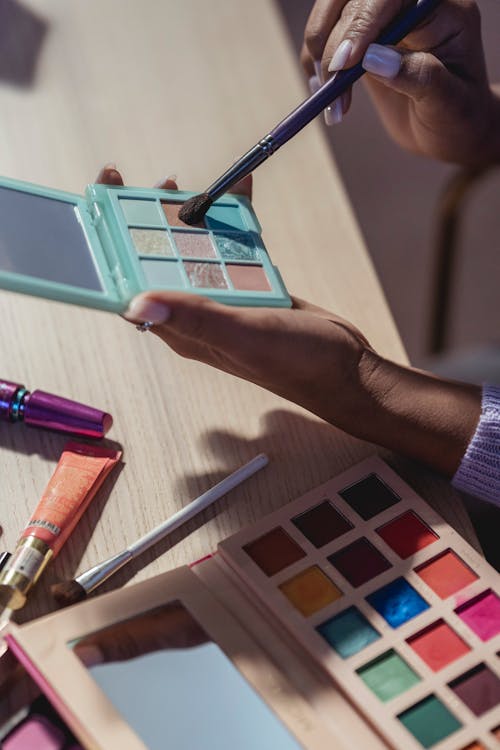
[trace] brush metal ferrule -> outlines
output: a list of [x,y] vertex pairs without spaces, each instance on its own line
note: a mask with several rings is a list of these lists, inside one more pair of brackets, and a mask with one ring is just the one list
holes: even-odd
[[213,200],[215,200],[225,193],[238,181],[249,174],[264,161],[272,155],[277,147],[272,137],[267,135],[237,161],[220,177],[204,192]]
[[83,573],[74,580],[83,587],[88,594],[104,582],[129,561],[134,556],[130,550],[125,550],[109,558]]
[[34,536],[29,536],[21,539],[12,556],[0,573],[0,606],[15,610],[20,608],[25,604],[28,593],[37,581],[53,555],[53,551],[47,543]]

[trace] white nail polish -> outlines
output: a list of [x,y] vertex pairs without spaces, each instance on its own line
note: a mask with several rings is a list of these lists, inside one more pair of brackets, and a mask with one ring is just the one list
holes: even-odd
[[324,80],[323,81],[323,76],[321,62],[317,60],[313,61],[316,77],[317,77],[320,84],[321,85],[323,84]]
[[401,69],[402,57],[400,53],[393,49],[385,46],[373,43],[368,48],[363,59],[362,65],[365,70],[374,74],[388,79],[392,79],[396,77]]
[[317,92],[321,86],[321,83],[316,75],[310,77],[308,82],[310,93],[313,94]]
[[169,180],[177,181],[177,176],[176,174],[172,174],[164,177],[156,182],[154,186],[155,188],[159,188],[163,185]]
[[329,72],[335,72],[343,69],[348,60],[352,50],[353,44],[351,40],[345,39],[347,40],[342,41],[338,48],[336,50],[329,64],[328,69]]
[[342,101],[339,96],[332,104],[325,109],[324,113],[324,117],[326,125],[331,126],[338,124],[342,121],[343,117]]
[[155,324],[165,323],[170,318],[170,308],[163,303],[145,298],[138,297],[132,300],[127,311],[124,313],[124,317],[128,320],[135,323],[142,322],[149,322]]

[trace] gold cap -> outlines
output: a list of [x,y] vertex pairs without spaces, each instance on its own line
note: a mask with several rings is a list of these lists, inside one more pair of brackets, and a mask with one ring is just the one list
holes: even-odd
[[2,609],[9,608],[15,610],[24,606],[28,593],[38,579],[53,555],[52,549],[46,543],[34,536],[28,536],[20,540],[12,556],[0,573],[0,605]]

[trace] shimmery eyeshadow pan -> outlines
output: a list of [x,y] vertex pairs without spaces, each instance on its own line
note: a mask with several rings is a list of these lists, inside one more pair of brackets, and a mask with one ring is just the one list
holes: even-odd
[[270,291],[271,288],[264,269],[260,266],[243,265],[226,263],[226,268],[232,284],[234,288],[238,290],[255,291]]
[[463,702],[476,716],[480,716],[486,712],[500,704],[500,678],[483,664],[481,664],[449,683],[449,686],[454,692]]
[[369,595],[365,598],[373,608],[388,622],[391,627],[396,628],[402,625],[425,610],[429,608],[428,604],[412,586],[403,578],[398,578]]
[[392,549],[403,559],[407,559],[421,549],[436,541],[439,537],[412,511],[408,511],[381,527],[377,529],[377,532],[386,543]]
[[468,653],[471,649],[459,636],[442,618],[409,638],[407,641],[410,646],[429,667],[436,672]]
[[500,600],[494,591],[489,590],[462,605],[455,610],[457,614],[482,641],[488,641],[500,632]]
[[216,233],[214,237],[220,255],[224,260],[243,261],[251,262],[259,260],[259,256],[258,251],[253,241],[251,236],[241,233],[224,234]]
[[139,255],[174,256],[173,249],[169,239],[168,234],[165,230],[131,228],[130,233],[135,247]]
[[319,625],[316,630],[341,657],[345,659],[359,652],[373,642],[379,639],[380,635],[356,607],[350,607]]
[[302,548],[280,527],[276,527],[259,538],[243,547],[244,550],[266,575],[271,576],[306,556]]
[[440,598],[444,599],[459,591],[475,581],[478,577],[450,548],[436,557],[424,563],[414,570],[420,577]]
[[399,501],[400,497],[392,491],[386,483],[379,477],[373,473],[361,480],[339,491],[339,495],[365,520],[371,519],[371,518],[390,507]]
[[172,231],[172,238],[179,254],[182,257],[215,258],[216,256],[215,250],[208,234],[203,232],[181,232]]
[[392,650],[383,654],[356,671],[363,681],[375,694],[383,702],[388,701],[404,692],[420,681],[419,677],[397,652]]
[[460,722],[435,695],[431,695],[405,711],[398,716],[399,720],[424,748],[429,748],[443,740],[462,726]]
[[352,524],[337,511],[330,502],[325,500],[325,501],[305,512],[292,518],[292,522],[317,549],[336,539],[348,531],[353,528]]
[[299,610],[304,616],[309,616],[328,605],[342,596],[342,592],[338,588],[323,572],[318,566],[313,566],[303,571],[281,584],[279,588],[295,608]]
[[216,263],[188,262],[184,262],[184,267],[191,285],[196,288],[206,288],[223,289],[227,288],[227,283],[220,264]]
[[360,586],[391,567],[391,565],[383,555],[365,538],[361,538],[328,557],[329,561],[344,577],[355,588]]

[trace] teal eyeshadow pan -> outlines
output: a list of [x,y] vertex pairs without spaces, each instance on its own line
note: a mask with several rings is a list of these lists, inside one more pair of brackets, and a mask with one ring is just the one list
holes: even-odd
[[430,748],[456,731],[462,726],[459,721],[436,696],[431,695],[400,714],[398,718],[406,728],[424,748]]
[[359,652],[371,643],[379,639],[380,635],[356,607],[352,606],[317,626],[316,630],[339,655],[345,659]]
[[226,195],[213,203],[202,225],[188,227],[178,217],[179,207],[195,194],[188,192],[94,184],[88,185],[84,196],[0,177],[0,288],[41,297],[117,312],[123,312],[137,294],[155,289],[188,292],[205,296],[224,304],[244,306],[291,307],[291,300],[277,268],[273,265],[261,237],[261,227],[249,201],[244,196]]

